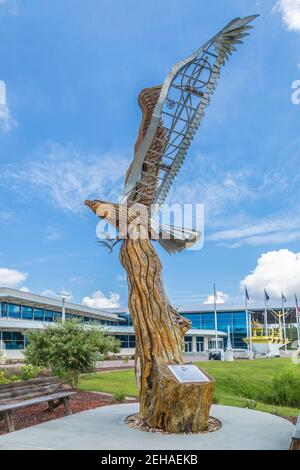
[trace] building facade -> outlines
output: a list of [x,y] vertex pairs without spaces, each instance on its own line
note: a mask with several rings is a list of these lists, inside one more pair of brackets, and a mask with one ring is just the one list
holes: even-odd
[[[34,329],[40,329],[62,318],[62,307],[61,300],[46,297],[9,288],[0,288],[0,349],[5,350],[7,357],[16,358],[21,356],[23,351],[26,347],[26,331]],[[123,310],[95,309],[72,303],[66,301],[66,319],[76,318],[86,324],[99,325],[105,330],[106,334],[116,336],[121,341],[121,354],[126,355],[135,354],[135,339],[132,321],[128,312]],[[208,352],[216,349],[215,315],[213,311],[206,308],[202,310],[180,311],[180,313],[191,321],[191,328],[184,337],[184,352],[188,354],[199,354]],[[245,310],[241,309],[224,307],[218,308],[217,317],[217,349],[226,349],[228,332],[230,333],[232,346],[235,350],[246,349],[246,345],[243,340],[247,335]],[[263,309],[252,309],[252,319],[263,322]],[[295,322],[295,309],[290,309],[289,323]],[[272,323],[274,319],[270,313],[267,322]]]
[[[7,358],[20,358],[26,346],[26,331],[34,329],[41,329],[54,322],[62,319],[62,304],[60,299],[54,299],[10,288],[0,288],[0,349],[5,351]],[[66,319],[75,318],[88,325],[100,325],[108,335],[113,335],[121,341],[121,354],[128,355],[135,354],[135,340],[134,331],[131,319],[128,313],[123,311],[112,312],[108,309],[94,309],[66,301],[65,310]],[[200,353],[215,348],[215,328],[195,328],[189,329],[185,337],[184,350],[188,353]],[[223,349],[227,335],[226,332],[218,331],[218,347]]]

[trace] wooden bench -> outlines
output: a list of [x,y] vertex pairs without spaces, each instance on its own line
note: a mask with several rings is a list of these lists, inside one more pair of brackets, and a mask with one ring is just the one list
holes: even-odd
[[14,410],[45,402],[48,402],[48,407],[47,411],[52,411],[61,404],[63,404],[67,415],[73,414],[72,413],[69,400],[70,396],[76,393],[68,387],[63,385],[57,377],[43,377],[21,382],[16,382],[8,384],[4,384],[0,385],[0,418],[4,419],[6,431],[10,432],[14,431],[14,426],[12,414]]
[[294,432],[292,437],[292,441],[290,446],[290,450],[300,450],[300,416],[299,416],[296,424]]

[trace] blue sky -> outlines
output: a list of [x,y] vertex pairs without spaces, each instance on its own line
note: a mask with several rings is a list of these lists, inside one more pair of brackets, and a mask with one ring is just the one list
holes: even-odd
[[300,0],[187,0],[183,3],[176,0],[147,1],[67,0],[1,0],[0,5],[0,78],[6,85],[6,106],[0,104],[0,284],[20,288],[27,287],[31,292],[59,291],[63,288],[72,293],[74,301],[96,306],[127,305],[127,289],[123,271],[118,260],[118,247],[111,256],[96,243],[96,219],[82,203],[92,196],[116,200],[122,188],[124,174],[131,160],[140,119],[137,97],[141,88],[161,84],[172,65],[193,52],[234,17],[257,13],[261,15],[249,37],[226,65],[208,111],[170,196],[170,202],[196,202],[205,204],[205,243],[202,251],[188,251],[172,257],[158,248],[164,267],[164,278],[168,295],[175,305],[196,306],[206,301],[215,281],[222,300],[235,305],[242,303],[240,282],[246,278],[252,298],[262,302],[263,287],[268,288],[275,302],[283,289],[290,299],[295,291],[300,292],[300,217],[299,128],[300,106],[292,103],[292,84],[300,79]]

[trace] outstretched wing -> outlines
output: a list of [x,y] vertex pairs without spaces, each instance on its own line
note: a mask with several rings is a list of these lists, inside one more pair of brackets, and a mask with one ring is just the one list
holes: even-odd
[[210,98],[216,87],[220,71],[225,62],[236,48],[236,44],[242,44],[241,39],[248,35],[249,25],[258,15],[254,15],[244,18],[235,18],[216,35],[193,54],[184,60],[173,66],[162,86],[143,90],[138,98],[142,111],[142,120],[135,148],[134,158],[126,176],[123,196],[129,203],[138,202],[146,205],[163,203],[182,164],[195,133],[202,121],[205,110],[210,102]]

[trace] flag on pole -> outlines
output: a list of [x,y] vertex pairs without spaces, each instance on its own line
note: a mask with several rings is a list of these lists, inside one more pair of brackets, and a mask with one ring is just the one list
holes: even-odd
[[296,311],[296,317],[298,322],[300,319],[300,307],[299,307],[297,295],[295,294]]
[[250,300],[249,295],[246,284],[245,286],[245,295],[247,300],[249,301]]
[[267,292],[266,289],[264,289],[265,299],[267,303],[270,299],[270,297]]
[[286,296],[285,298],[283,291],[282,293],[282,299],[283,303],[286,303],[287,301]]

